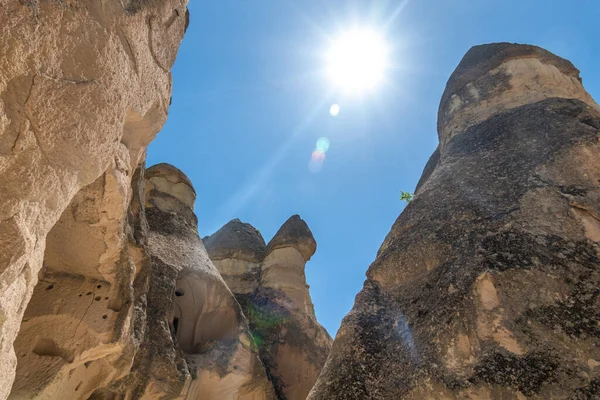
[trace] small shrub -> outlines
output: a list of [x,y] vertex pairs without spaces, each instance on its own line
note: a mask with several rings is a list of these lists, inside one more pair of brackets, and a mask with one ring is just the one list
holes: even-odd
[[414,195],[413,193],[401,191],[400,194],[400,200],[403,201],[404,201],[408,204],[413,201],[414,197]]

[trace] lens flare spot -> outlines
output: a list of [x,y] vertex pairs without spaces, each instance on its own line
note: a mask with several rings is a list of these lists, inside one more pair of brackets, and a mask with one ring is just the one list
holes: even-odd
[[309,171],[313,173],[318,173],[322,168],[323,163],[325,159],[325,151],[321,149],[317,148],[312,153],[311,158],[308,164]]
[[311,158],[314,161],[322,163],[325,159],[325,153],[323,150],[317,149],[313,151]]
[[340,110],[340,106],[337,104],[332,104],[329,111],[331,116],[335,117],[339,115]]
[[316,150],[322,151],[323,153],[327,152],[330,146],[330,141],[326,137],[322,137],[318,139],[316,145]]

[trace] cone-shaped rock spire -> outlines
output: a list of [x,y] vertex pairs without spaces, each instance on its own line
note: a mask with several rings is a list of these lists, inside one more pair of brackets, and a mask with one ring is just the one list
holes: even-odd
[[247,223],[243,223],[238,219],[234,219],[225,225],[211,236],[203,238],[204,244],[212,260],[218,260],[231,258],[254,262],[259,262],[263,260],[266,254],[266,247],[265,242],[260,232],[251,225]]
[[316,251],[316,242],[311,231],[305,221],[298,215],[292,215],[281,227],[269,243],[267,247],[267,252],[269,253],[278,248],[293,247],[297,249],[302,255],[307,262]]

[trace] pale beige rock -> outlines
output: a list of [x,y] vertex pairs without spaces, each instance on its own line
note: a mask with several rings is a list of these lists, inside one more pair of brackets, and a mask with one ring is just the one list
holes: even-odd
[[[256,356],[253,339],[245,334],[241,334],[233,346],[226,347],[219,344],[209,353],[204,356],[187,355],[187,358],[192,366],[196,362],[200,363],[205,367],[197,370],[198,376],[194,379],[188,381],[188,385],[184,391],[186,399],[200,400],[205,399],[242,400],[272,400],[276,399],[271,382],[263,376],[256,376],[256,371],[264,368]],[[219,362],[220,357],[228,357],[230,366],[224,374]],[[251,364],[247,360],[252,360]]]
[[305,263],[316,251],[316,243],[307,225],[299,216],[295,215],[284,224],[266,247],[257,229],[238,220],[233,220],[213,235],[204,239],[213,262],[240,302],[249,320],[252,334],[257,344],[261,358],[275,387],[279,399],[304,400],[315,382],[330,349],[331,338],[322,326],[317,322],[305,275]]
[[145,193],[145,213],[148,219],[148,252],[150,257],[149,284],[143,349],[136,355],[131,375],[106,390],[118,397],[133,394],[140,399],[169,398],[202,399],[274,399],[273,387],[258,356],[256,346],[249,333],[247,323],[238,303],[211,262],[198,235],[193,208],[195,193],[190,181],[182,172],[167,164],[160,164],[147,169]]
[[[121,157],[123,145],[129,154],[129,167],[137,165],[147,145],[164,123],[171,94],[171,68],[187,22],[186,0],[140,1],[71,2],[0,0],[0,138],[0,205],[0,335],[3,339],[0,348],[0,398],[6,398],[14,377],[15,361],[13,345],[22,317],[33,291],[42,262],[47,234],[59,219],[75,195],[85,186],[92,184],[109,168],[115,156]],[[111,255],[100,248],[89,249],[107,263]],[[81,267],[88,271],[97,267],[87,265]]]
[[132,346],[131,320],[135,311],[129,300],[136,267],[141,269],[140,248],[128,240],[126,233],[127,213],[133,193],[130,181],[133,173],[127,169],[118,171],[116,162],[112,168],[95,182],[79,192],[49,234],[44,261],[45,268],[40,272],[40,281],[28,306],[15,345],[18,361],[16,380],[9,398],[57,398],[86,399],[97,389],[127,374],[134,359],[125,355],[125,349]]
[[281,291],[286,295],[290,302],[288,307],[298,310],[309,315],[314,316],[314,307],[311,300],[305,274],[305,260],[301,253],[293,247],[287,247],[274,250],[268,254],[262,264],[262,272],[261,281],[262,287]]
[[15,346],[18,358],[16,379],[9,399],[39,398],[58,399],[64,398],[75,399],[87,399],[97,388],[108,384],[113,380],[126,374],[129,370],[131,360],[122,360],[122,354],[128,334],[130,313],[120,313],[109,308],[110,285],[106,282],[75,275],[56,274],[52,275],[47,273],[37,286],[24,318]]
[[261,265],[262,264],[235,258],[227,258],[219,260],[213,260],[213,263],[218,270],[232,292],[238,294],[246,294],[251,293],[259,288],[260,282]]

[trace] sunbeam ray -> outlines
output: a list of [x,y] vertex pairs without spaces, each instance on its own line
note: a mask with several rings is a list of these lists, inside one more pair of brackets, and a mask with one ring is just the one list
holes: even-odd
[[271,176],[274,169],[281,161],[292,146],[300,136],[310,125],[320,113],[322,113],[331,95],[327,94],[292,132],[288,139],[283,143],[275,153],[273,157],[256,172],[251,179],[250,179],[233,195],[229,199],[220,209],[220,215],[224,215],[224,219],[230,219],[234,216],[260,191]]

